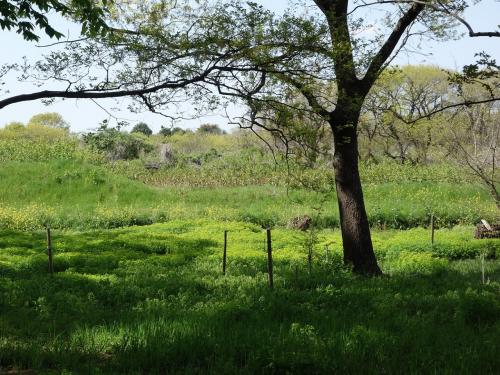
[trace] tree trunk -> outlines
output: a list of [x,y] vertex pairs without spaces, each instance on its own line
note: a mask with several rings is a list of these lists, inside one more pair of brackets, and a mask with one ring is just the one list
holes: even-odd
[[335,148],[334,163],[337,197],[339,208],[341,228],[343,241],[344,263],[351,266],[356,273],[367,275],[378,275],[382,273],[377,263],[372,244],[370,230],[364,202],[358,166],[358,148],[356,132],[357,115],[352,115],[350,121],[345,119],[333,119],[331,125],[333,131]]

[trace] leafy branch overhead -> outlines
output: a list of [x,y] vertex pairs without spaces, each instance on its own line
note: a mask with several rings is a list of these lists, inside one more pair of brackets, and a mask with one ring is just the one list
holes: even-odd
[[[99,7],[91,0],[76,0],[70,3],[42,0],[21,3],[10,0],[0,0],[3,28],[14,28],[21,21],[25,13],[28,19],[37,6],[47,10],[52,9],[82,22],[82,29],[96,38],[68,42],[66,50],[49,53],[46,60],[24,67],[22,78],[40,82],[59,81],[67,86],[62,90],[46,90],[0,99],[0,108],[18,102],[48,98],[102,98],[131,96],[136,99],[133,107],[168,113],[182,99],[194,99],[199,107],[220,104],[221,99],[214,92],[236,101],[260,100],[299,94],[315,112],[326,114],[334,110],[337,99],[332,100],[330,87],[340,84],[356,88],[363,97],[380,74],[396,55],[410,43],[425,36],[444,39],[455,36],[456,17],[463,12],[467,4],[460,2],[385,1],[350,5],[349,1],[316,1],[316,9],[298,6],[280,17],[254,3],[243,4],[239,1],[228,1],[191,3],[174,1],[131,3],[106,1]],[[384,6],[381,20],[368,21],[367,12],[374,6]],[[38,39],[31,28],[26,36]],[[44,17],[41,23],[51,28]],[[28,10],[19,11],[20,4]],[[332,82],[323,89],[324,82]]]
[[53,11],[80,23],[82,34],[95,36],[103,33],[107,31],[106,17],[108,13],[107,5],[111,2],[107,0],[103,0],[99,3],[93,0],[73,0],[69,1],[49,0],[0,0],[0,26],[2,30],[14,30],[26,40],[31,41],[38,41],[40,38],[35,29],[39,29],[51,38],[59,39],[65,35],[52,26],[47,17],[48,13]]

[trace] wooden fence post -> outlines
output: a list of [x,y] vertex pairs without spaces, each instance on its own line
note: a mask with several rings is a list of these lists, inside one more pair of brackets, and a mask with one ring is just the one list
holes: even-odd
[[431,245],[434,245],[435,231],[435,219],[434,214],[431,214]]
[[223,275],[227,274],[226,273],[227,255],[227,235],[228,231],[226,229],[224,232],[224,242],[223,259]]
[[308,262],[308,265],[309,277],[312,273],[312,248],[311,248],[309,249],[308,250],[308,254],[307,258]]
[[270,227],[267,227],[267,247],[268,261],[268,265],[269,285],[270,289],[273,289],[273,267],[272,250],[271,231]]
[[52,276],[54,271],[53,266],[52,245],[51,237],[51,233],[50,226],[47,226],[46,230],[47,236],[47,244],[48,264],[48,271]]

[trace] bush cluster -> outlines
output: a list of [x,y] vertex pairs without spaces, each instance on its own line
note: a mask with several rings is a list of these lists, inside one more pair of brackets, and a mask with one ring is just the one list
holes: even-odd
[[114,128],[109,128],[105,123],[95,132],[90,132],[83,135],[82,139],[85,144],[92,149],[105,155],[110,160],[126,160],[137,159],[143,154],[152,150],[153,147],[147,142],[147,135],[143,134],[144,132],[138,130],[131,133],[126,133]]

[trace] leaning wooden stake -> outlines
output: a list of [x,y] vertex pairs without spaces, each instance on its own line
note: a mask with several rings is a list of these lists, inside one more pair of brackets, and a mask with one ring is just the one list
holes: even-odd
[[223,259],[223,273],[225,276],[226,272],[227,256],[227,230],[225,230],[224,233],[224,242]]
[[481,267],[482,283],[484,286],[485,282],[485,254],[486,253],[482,252],[480,257],[481,261]]
[[273,266],[272,251],[271,230],[268,226],[266,233],[267,231],[267,247],[268,261],[268,265],[269,285],[270,289],[273,289]]
[[435,228],[435,221],[434,214],[431,214],[431,242],[432,246],[434,244]]
[[492,231],[493,230],[491,226],[486,220],[482,219],[481,218],[481,222],[488,231]]
[[48,264],[48,270],[51,275],[53,275],[54,270],[53,269],[53,265],[52,246],[51,235],[51,231],[49,226],[47,226],[47,244]]

